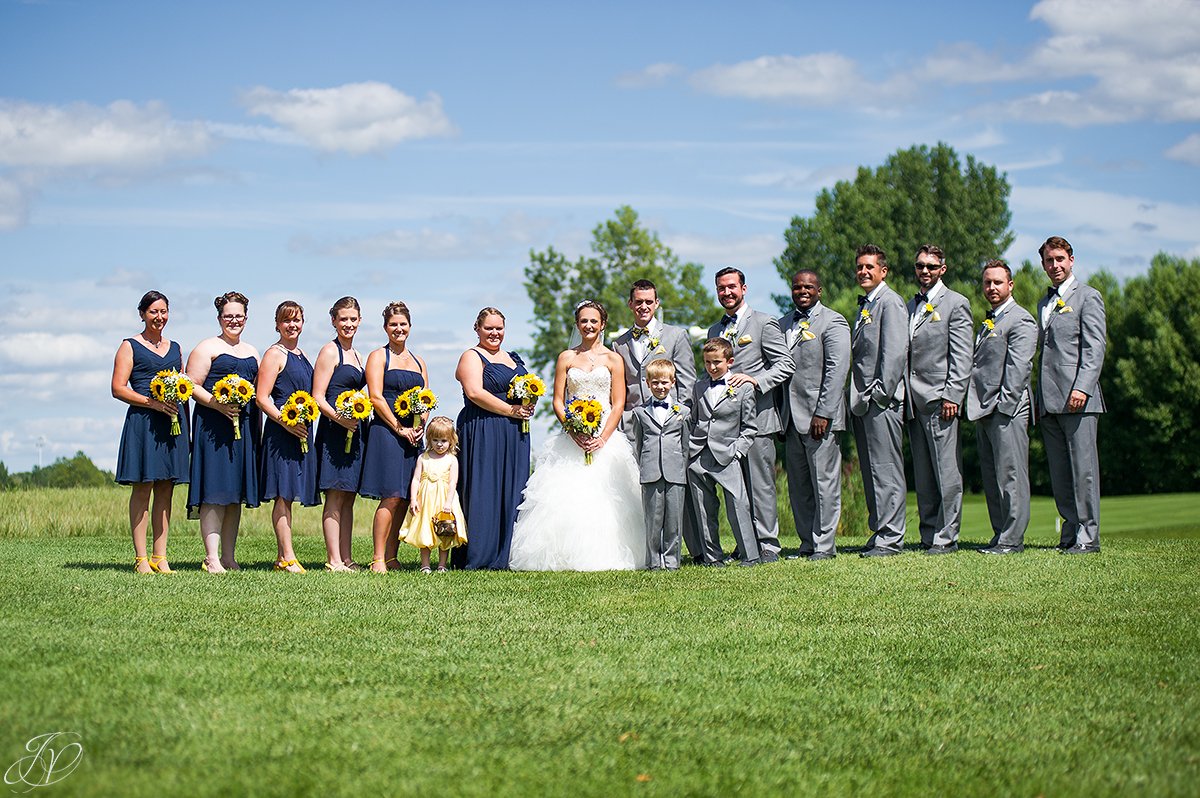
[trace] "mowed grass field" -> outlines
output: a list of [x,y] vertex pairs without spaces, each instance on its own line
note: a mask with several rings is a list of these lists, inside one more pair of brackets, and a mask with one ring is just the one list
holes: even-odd
[[[412,569],[383,576],[323,573],[317,511],[298,512],[298,555],[313,571],[301,576],[273,573],[274,544],[267,508],[247,512],[239,557],[246,571],[217,579],[201,572],[198,526],[177,509],[170,552],[176,576],[135,577],[127,531],[124,490],[0,493],[0,769],[26,755],[27,740],[50,731],[76,732],[85,752],[80,766],[45,795],[648,795],[1198,795],[1200,788],[1200,494],[1104,499],[1101,556],[1061,557],[1049,499],[1036,498],[1026,554],[1010,557],[904,555],[870,562],[852,555],[864,538],[838,539],[848,551],[831,563],[786,562],[754,569],[684,569],[675,573],[544,574],[415,572],[415,551],[403,552]],[[989,536],[981,497],[966,503],[965,543],[983,544]],[[368,560],[371,502],[359,501],[355,557]],[[789,518],[784,545],[795,549]],[[910,540],[917,537],[910,500]]]

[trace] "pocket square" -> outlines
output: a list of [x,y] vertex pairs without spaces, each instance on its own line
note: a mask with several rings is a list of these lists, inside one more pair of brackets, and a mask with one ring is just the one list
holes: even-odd
[[747,335],[744,335],[737,339],[738,345],[744,345],[752,343],[753,340],[751,336]]

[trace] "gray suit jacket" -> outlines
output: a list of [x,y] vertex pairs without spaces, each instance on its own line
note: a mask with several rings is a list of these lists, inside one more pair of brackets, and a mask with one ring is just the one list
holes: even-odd
[[692,400],[692,390],[696,377],[695,360],[690,340],[686,331],[679,327],[663,324],[657,346],[648,346],[646,358],[640,360],[634,356],[632,332],[628,330],[613,341],[612,348],[622,357],[625,368],[626,391],[625,410],[623,414],[623,424],[628,424],[633,410],[650,399],[651,395],[645,380],[644,365],[655,359],[668,359],[676,366],[676,392],[672,400],[688,405]]
[[908,367],[905,374],[906,392],[910,417],[940,412],[942,401],[948,401],[962,406],[971,372],[974,331],[971,310],[967,298],[943,285],[936,297],[927,304],[933,305],[933,312],[928,312],[923,305],[918,306],[915,298],[906,303],[910,319],[917,315],[916,326],[910,341]]
[[[1106,313],[1103,299],[1099,292],[1076,278],[1070,288],[1056,300],[1047,324],[1039,334],[1040,356],[1037,390],[1037,415],[1064,413],[1071,390],[1081,391],[1089,396],[1081,413],[1102,413],[1106,410],[1099,386],[1099,379],[1106,352]],[[1050,298],[1044,296],[1038,305],[1038,319]]]
[[1023,307],[1014,303],[994,320],[994,329],[987,330],[974,349],[973,366],[966,399],[966,413],[968,420],[977,421],[998,412],[1004,416],[1013,417],[1029,407],[1032,368],[1037,342],[1037,323]]
[[[733,346],[734,350],[733,373],[746,373],[756,380],[757,435],[763,435],[779,432],[782,428],[775,405],[775,389],[786,381],[795,368],[777,320],[768,314],[751,310],[744,319],[740,320]],[[719,321],[708,329],[708,338],[722,337],[723,328]]]
[[[855,319],[851,339],[852,360],[850,390],[850,412],[857,416],[866,415],[871,401],[882,407],[903,401],[905,393],[903,377],[907,362],[908,336],[908,316],[905,304],[901,297],[885,283],[873,301],[866,304]],[[868,317],[859,319],[863,310],[867,311]]]
[[681,410],[670,414],[664,424],[659,424],[650,405],[646,404],[634,408],[631,415],[631,437],[639,465],[640,481],[645,484],[663,480],[669,483],[683,485],[687,483],[686,472],[688,457],[688,438],[690,430],[690,406],[677,403]]
[[754,387],[747,383],[734,390],[732,397],[727,390],[712,404],[705,395],[711,383],[707,376],[696,382],[691,411],[691,431],[689,441],[689,459],[695,459],[707,446],[719,466],[725,467],[736,458],[745,456],[759,433],[757,425],[758,412]]
[[[781,421],[784,428],[793,426],[803,434],[808,432],[814,415],[830,419],[830,431],[845,430],[845,388],[850,366],[850,329],[844,317],[818,302],[810,309],[808,333],[813,337],[797,335],[790,350],[795,369],[779,392]],[[793,322],[793,312],[779,317],[778,324],[782,330],[791,329]]]

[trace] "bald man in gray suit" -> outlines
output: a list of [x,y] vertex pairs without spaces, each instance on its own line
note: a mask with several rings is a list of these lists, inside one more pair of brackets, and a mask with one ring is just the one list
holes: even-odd
[[785,466],[788,478],[789,497],[800,545],[798,556],[813,560],[831,559],[836,556],[835,537],[841,512],[841,453],[838,433],[845,430],[845,387],[850,365],[850,329],[844,318],[820,303],[822,289],[819,277],[813,270],[801,270],[792,276],[792,297],[795,310],[778,319],[796,367],[790,378],[780,389],[780,414],[785,433]]
[[885,283],[888,268],[885,251],[869,243],[858,248],[856,255],[856,279],[865,294],[859,297],[859,309],[851,337],[852,359],[850,386],[850,412],[864,485],[869,524],[872,534],[861,557],[885,557],[901,554],[906,529],[905,512],[906,493],[902,449],[902,435],[905,388],[903,379],[908,353],[907,309],[903,299]]
[[1056,507],[1063,522],[1059,547],[1066,554],[1099,553],[1099,468],[1097,446],[1098,416],[1106,411],[1099,383],[1106,351],[1106,311],[1101,293],[1077,280],[1073,273],[1073,248],[1063,237],[1049,237],[1039,249],[1042,265],[1052,285],[1038,305],[1040,357],[1037,402],[1038,423],[1042,430]]
[[1011,298],[1013,283],[1010,267],[1002,260],[991,260],[985,266],[982,273],[983,292],[991,307],[975,339],[972,371],[966,399],[966,417],[975,422],[984,491],[993,535],[989,546],[980,550],[983,554],[996,555],[1016,554],[1024,550],[1024,535],[1030,519],[1030,493],[1028,459],[1029,440],[1028,427],[1031,417],[1030,383],[1037,340],[1037,325],[1033,317]]
[[962,510],[962,462],[959,438],[959,417],[971,372],[973,324],[969,300],[942,283],[946,268],[944,252],[938,247],[927,243],[917,250],[914,269],[919,290],[908,304],[910,341],[908,367],[905,373],[907,405],[907,425],[911,446],[922,549],[930,556],[957,552]]

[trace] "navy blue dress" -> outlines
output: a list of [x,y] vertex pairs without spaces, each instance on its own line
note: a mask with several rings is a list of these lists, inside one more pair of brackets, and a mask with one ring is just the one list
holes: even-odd
[[[352,438],[350,452],[345,452],[346,430],[322,414],[318,424],[316,439],[317,460],[318,464],[317,481],[319,491],[338,490],[357,493],[360,485],[364,450],[364,428],[361,422]],[[328,404],[333,405],[338,395],[345,391],[362,389],[365,385],[365,376],[360,366],[344,363],[342,348],[336,341],[339,363],[332,373],[325,395]]]
[[[187,483],[189,479],[189,428],[187,416],[181,405],[179,416],[181,433],[177,436],[170,433],[171,419],[165,414],[144,407],[129,406],[121,436],[115,481],[124,485],[169,480],[177,484]],[[177,342],[172,341],[166,354],[161,356],[134,339],[129,338],[133,354],[133,363],[129,382],[131,389],[143,396],[150,397],[150,383],[159,371],[167,369],[183,370],[180,348]]]
[[[375,499],[396,498],[409,499],[412,478],[421,448],[410,444],[394,432],[384,421],[377,416],[372,419],[367,431],[366,452],[364,457],[361,483],[359,492],[362,496]],[[400,394],[416,386],[426,387],[420,372],[406,369],[390,369],[390,349],[385,348],[385,367],[383,379],[383,398],[391,407]],[[400,419],[402,424],[412,419]]]
[[[308,434],[309,450],[306,454],[301,451],[301,441],[279,423],[267,418],[265,422],[260,455],[260,480],[262,502],[280,498],[290,501],[298,501],[305,506],[315,506],[319,501],[316,485],[316,453],[313,444],[313,426],[310,422]],[[285,351],[286,361],[283,369],[278,375],[271,393],[271,399],[276,408],[281,408],[295,391],[311,391],[313,372],[313,366],[302,353]]]
[[[241,438],[235,439],[233,425],[229,418],[220,412],[196,402],[193,421],[194,435],[188,503],[189,510],[197,508],[202,504],[229,505],[242,503],[249,507],[257,507],[260,502],[257,461],[257,451],[261,442],[261,413],[252,400],[238,416]],[[254,383],[257,377],[258,363],[254,357],[239,358],[223,352],[213,360],[203,386],[209,393],[217,381],[232,373]]]
[[[458,488],[469,533],[468,545],[452,550],[455,567],[470,569],[507,569],[514,521],[530,471],[530,435],[521,431],[521,420],[493,413],[474,404],[464,394],[464,407],[458,417],[460,475]],[[482,384],[484,389],[503,401],[514,404],[507,396],[509,385],[514,375],[528,373],[523,361],[514,353],[509,353],[517,368],[487,361],[477,350],[473,350],[484,361]]]

